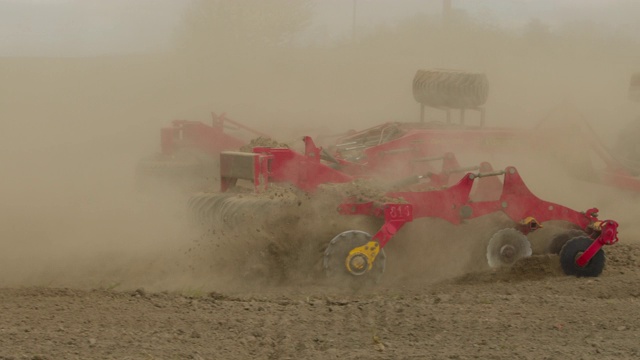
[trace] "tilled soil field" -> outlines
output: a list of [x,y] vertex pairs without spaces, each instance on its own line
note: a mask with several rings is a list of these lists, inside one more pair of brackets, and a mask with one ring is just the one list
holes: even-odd
[[508,270],[471,272],[463,276],[427,284],[418,276],[401,281],[391,275],[374,288],[346,291],[321,282],[302,283],[294,285],[227,284],[224,290],[163,291],[55,288],[41,287],[7,288],[0,290],[0,359],[385,359],[634,359],[640,357],[640,285],[640,244],[621,243],[608,248],[608,264],[602,277],[588,279],[563,276],[557,269],[557,256],[532,257]]

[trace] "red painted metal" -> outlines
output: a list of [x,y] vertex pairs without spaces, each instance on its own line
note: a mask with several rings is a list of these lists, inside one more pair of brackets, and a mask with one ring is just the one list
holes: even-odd
[[614,221],[610,220],[606,220],[600,225],[601,229],[601,233],[599,237],[576,259],[576,264],[582,267],[586,266],[589,262],[604,245],[610,245],[615,244],[618,240],[617,233],[618,223]]
[[[507,167],[504,171],[492,172],[468,173],[456,184],[445,189],[426,191],[410,191],[388,192],[386,196],[405,200],[410,206],[411,218],[440,218],[455,224],[460,224],[465,220],[503,211],[514,223],[520,223],[524,218],[533,217],[536,221],[533,225],[529,224],[527,229],[522,229],[524,233],[536,230],[541,222],[553,220],[562,220],[575,225],[586,231],[592,228],[598,221],[597,214],[599,209],[593,208],[580,212],[558,204],[542,200],[534,195],[525,184],[515,167]],[[373,202],[358,204],[349,199],[339,206],[339,212],[343,214],[355,214],[382,217],[382,210],[389,204],[377,204]],[[608,219],[602,223],[602,232],[595,242],[599,244],[614,244],[617,240],[617,223]],[[404,219],[399,223],[390,221],[385,215],[385,223],[378,233],[380,238],[384,243],[379,244],[383,247],[394,233],[388,229],[398,229],[409,220]],[[484,182],[488,184],[483,189],[476,187],[481,197],[495,197],[495,200],[474,201],[471,195],[474,183],[479,185]],[[496,193],[496,178],[504,174],[500,193]],[[588,261],[599,248],[592,253],[584,256]],[[489,170],[491,165],[483,164],[483,170]]]
[[352,197],[338,207],[338,213],[345,215],[366,215],[370,216],[381,217],[385,219],[383,226],[373,235],[372,239],[377,241],[382,249],[400,229],[407,223],[413,221],[413,205],[406,203],[381,203],[372,201],[361,203],[355,203]]
[[[494,171],[489,163],[484,162],[478,167],[479,173],[467,173],[455,184],[448,187],[451,175],[468,169],[460,167],[453,153],[438,158],[422,159],[426,162],[442,160],[441,173],[429,173],[423,176],[428,182],[410,187],[413,191],[393,191],[385,194],[388,198],[402,199],[404,202],[384,203],[371,201],[359,202],[354,198],[346,199],[338,208],[339,213],[345,215],[364,215],[384,218],[385,222],[373,237],[383,248],[404,225],[416,218],[441,218],[453,224],[459,224],[466,220],[500,212],[506,214],[524,234],[534,231],[544,222],[552,220],[566,221],[588,232],[600,231],[599,236],[577,261],[584,266],[603,245],[617,242],[617,223],[611,220],[598,221],[598,209],[593,208],[580,212],[558,204],[542,200],[534,195],[525,184],[516,168],[511,165],[502,171]],[[321,184],[350,182],[356,178],[326,165],[321,161],[322,148],[317,147],[310,137],[305,137],[305,155],[286,148],[254,147],[252,180],[256,190],[273,182],[286,182],[306,191],[313,191]],[[223,152],[221,156],[221,175],[224,192],[237,180],[228,175],[233,172],[228,164],[232,163],[234,158],[246,158],[248,154]],[[536,220],[528,222],[524,220],[531,217]],[[503,182],[498,178],[503,175]],[[333,165],[341,166],[339,162]]]
[[[534,154],[552,151],[569,139],[579,139],[584,149],[579,150],[583,155],[586,164],[591,164],[591,155],[605,165],[603,169],[591,169],[601,175],[596,179],[586,179],[600,182],[607,185],[627,190],[640,191],[640,178],[634,175],[612,155],[583,116],[573,109],[574,118],[563,126],[556,124],[544,131],[540,128],[550,122],[551,115],[565,109],[554,109],[554,111],[534,129],[474,127],[436,123],[387,123],[342,137],[330,149],[337,160],[347,160],[352,168],[356,164],[366,167],[366,175],[386,179],[396,179],[430,171],[427,165],[415,160],[447,152],[483,154],[515,153]],[[345,171],[352,173],[347,167]]]
[[392,203],[390,204],[385,204],[383,209],[384,213],[385,222],[379,231],[374,235],[372,239],[377,241],[382,249],[400,229],[408,222],[413,221],[413,208],[411,204],[402,204]]
[[[542,200],[532,194],[521,178],[515,167],[508,167],[502,172],[497,172],[487,175],[482,173],[476,174],[468,173],[455,185],[439,191],[417,192],[398,192],[388,193],[387,196],[394,198],[401,198],[414,205],[414,214],[415,218],[426,217],[435,217],[444,219],[454,224],[458,224],[467,219],[475,218],[497,212],[502,212],[516,222],[530,216],[541,222],[552,220],[564,220],[579,226],[585,230],[593,221],[592,217],[583,212],[578,212],[558,204]],[[501,193],[497,199],[492,201],[471,201],[471,190],[475,181],[481,182],[485,177],[504,175],[504,180]]]
[[[585,149],[581,151],[587,159],[592,153],[605,165],[604,169],[595,170],[600,176],[595,180],[611,186],[634,191],[640,191],[640,179],[632,174],[609,152],[585,119],[578,112],[565,127],[554,123],[550,130],[542,131],[551,122],[554,113],[568,110],[560,108],[555,110],[533,129],[472,127],[434,122],[426,123],[409,123],[389,122],[357,132],[351,131],[321,153],[315,153],[316,158],[329,157],[332,161],[331,167],[347,175],[360,178],[376,178],[390,181],[417,175],[437,174],[448,177],[424,159],[449,152],[461,154],[532,153],[549,150],[571,138],[579,137]],[[268,137],[268,135],[228,118],[224,113],[220,115],[212,113],[212,124],[208,125],[195,121],[175,120],[170,127],[161,129],[161,149],[163,155],[171,155],[183,148],[195,149],[215,157],[222,151],[238,149],[247,142],[224,132],[229,127],[243,130],[253,135]],[[442,179],[440,186],[449,185]],[[584,130],[577,134],[577,126]],[[439,183],[434,177],[432,184]],[[319,149],[313,144],[310,149]],[[571,117],[563,113],[565,118]],[[305,138],[305,142],[312,140]]]
[[[320,161],[319,152],[322,151],[318,148],[311,148],[312,143],[307,147],[308,155],[303,155],[287,148],[255,147],[252,152],[268,157],[268,165],[254,166],[254,184],[256,177],[263,177],[268,182],[289,183],[305,191],[314,191],[319,185],[329,183],[343,183],[353,181],[354,177],[343,173],[324,164]],[[225,170],[221,168],[221,178],[227,177]],[[227,151],[221,154],[229,154]]]
[[199,121],[181,120],[173,120],[169,126],[161,128],[160,133],[160,140],[161,154],[165,156],[171,156],[182,150],[188,149],[197,151],[208,156],[217,157],[223,151],[229,151],[238,149],[247,143],[247,139],[242,139],[228,133],[229,128],[239,129],[250,136],[256,136],[269,137],[268,135],[231,119],[224,113],[218,115],[212,112],[212,121],[210,125]]
[[[316,146],[310,137],[304,137],[305,147],[305,155],[288,148],[260,147],[253,147],[253,153],[268,157],[268,166],[252,164],[253,172],[250,178],[244,178],[256,183],[256,178],[261,176],[268,180],[267,182],[289,183],[305,191],[314,191],[319,185],[327,183],[341,183],[350,182],[357,178],[368,178],[359,170],[349,174],[342,166],[344,163],[333,164],[337,169],[328,165],[321,160],[322,148]],[[448,153],[443,156],[423,159],[424,162],[442,161],[440,172],[429,172],[417,178],[428,178],[429,182],[415,184],[415,190],[439,188],[449,185],[454,175],[460,172],[476,169],[480,167],[461,167],[453,153]],[[231,184],[235,184],[234,175],[229,173],[230,166],[225,164],[232,160],[222,160],[222,158],[246,157],[246,154],[230,152],[221,152],[221,166],[222,191],[227,191]],[[484,169],[490,169],[489,163],[483,163]],[[348,166],[346,170],[352,170],[355,168]]]
[[[468,128],[429,123],[386,123],[339,139],[330,149],[335,158],[345,160],[351,163],[366,167],[366,175],[384,179],[395,179],[434,171],[428,162],[424,162],[419,160],[450,152],[484,153],[488,154],[508,150],[509,152],[531,151],[530,145],[542,146],[539,142],[533,141],[531,133],[527,131],[515,129],[487,128]],[[346,172],[351,172],[347,167]]]

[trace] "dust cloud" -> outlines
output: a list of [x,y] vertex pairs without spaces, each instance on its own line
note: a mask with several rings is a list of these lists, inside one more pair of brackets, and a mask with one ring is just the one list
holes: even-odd
[[[0,58],[0,169],[0,286],[29,286],[33,285],[176,289],[211,287],[217,275],[190,268],[188,251],[195,236],[184,220],[185,197],[170,191],[141,193],[134,190],[134,170],[137,160],[158,150],[159,129],[173,119],[208,120],[209,111],[226,112],[229,116],[285,142],[305,133],[335,133],[372,126],[385,121],[418,121],[419,109],[411,94],[411,81],[416,69],[449,68],[486,73],[491,86],[486,110],[488,126],[532,128],[551,108],[568,101],[581,111],[606,143],[613,144],[620,128],[640,115],[640,106],[627,100],[629,76],[639,70],[640,50],[637,38],[590,30],[598,24],[586,23],[552,29],[537,21],[517,31],[460,13],[446,26],[438,16],[419,14],[393,25],[377,28],[353,41],[348,36],[330,45],[284,41],[282,35],[305,28],[305,21],[291,21],[268,41],[253,36],[273,24],[263,21],[263,28],[235,27],[228,31],[201,26],[218,18],[196,18],[188,11],[171,50],[157,53],[74,58]],[[539,196],[580,209],[599,205],[604,217],[618,218],[626,226],[635,226],[635,195],[568,178],[544,160],[523,170],[532,179],[527,181]],[[312,9],[300,9],[286,16],[312,17]],[[442,121],[445,115],[437,110],[428,110],[427,117]],[[463,245],[446,253],[454,260],[464,249]],[[638,227],[620,233],[638,239]],[[426,247],[432,261],[441,247]],[[232,5],[224,11],[238,11]],[[441,236],[432,241],[448,241]]]

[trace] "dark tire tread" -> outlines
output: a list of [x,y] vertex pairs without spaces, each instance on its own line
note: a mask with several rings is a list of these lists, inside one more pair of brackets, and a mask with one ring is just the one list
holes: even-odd
[[484,105],[487,100],[489,88],[488,80],[485,74],[479,73],[470,73],[461,71],[449,70],[418,70],[414,77],[413,84],[413,94],[416,101],[425,105],[438,108],[465,109],[476,109]]
[[560,260],[561,266],[565,274],[580,277],[598,277],[602,272],[605,265],[605,252],[601,249],[596,253],[586,266],[581,267],[576,264],[577,257],[587,249],[592,244],[593,240],[587,236],[580,236],[569,240],[565,243],[560,252]]

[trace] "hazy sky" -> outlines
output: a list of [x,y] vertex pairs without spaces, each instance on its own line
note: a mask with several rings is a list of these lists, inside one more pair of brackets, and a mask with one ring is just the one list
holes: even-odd
[[[0,56],[72,56],[155,51],[171,45],[171,36],[180,24],[182,11],[188,6],[189,0],[0,0]],[[535,17],[553,25],[562,18],[578,16],[614,26],[630,22],[640,22],[640,0],[453,0],[454,6],[466,11],[471,15],[497,21],[504,26],[518,27]],[[358,29],[360,34],[381,23],[394,23],[416,13],[428,13],[437,14],[441,12],[442,0],[356,0]],[[320,36],[326,41],[350,35],[352,20],[353,0],[315,0],[315,18],[306,36]]]

